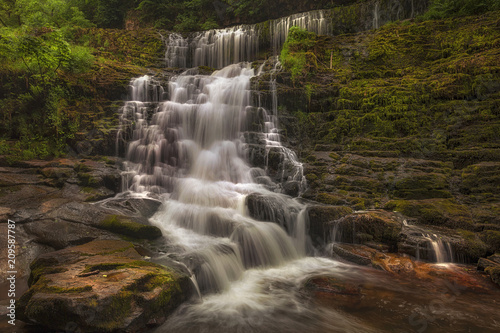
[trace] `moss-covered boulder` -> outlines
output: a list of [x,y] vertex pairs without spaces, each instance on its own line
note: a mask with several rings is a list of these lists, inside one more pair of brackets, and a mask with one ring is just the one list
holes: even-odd
[[134,238],[147,239],[153,240],[162,236],[161,230],[157,226],[146,225],[138,223],[127,217],[122,215],[107,215],[96,227],[110,231],[114,233],[120,234]]
[[477,262],[479,258],[486,256],[488,253],[488,246],[480,239],[479,235],[473,232],[466,230],[459,229],[457,232],[463,239],[463,241],[455,245],[455,251],[459,254],[464,257],[464,261]]
[[148,325],[161,324],[165,319],[178,305],[189,297],[191,290],[189,277],[171,268],[162,266],[143,260],[132,243],[116,240],[100,240],[42,255],[31,264],[30,289],[21,297],[18,307],[21,319],[42,326],[51,331],[66,331],[77,328],[82,332],[108,332],[141,330]]
[[495,283],[500,286],[500,253],[495,253],[497,254],[492,255],[487,258],[480,258],[478,262],[477,268],[479,271],[483,271],[490,275],[491,280]]
[[334,233],[333,237],[337,242],[356,243],[360,244],[370,242],[377,242],[389,245],[390,248],[395,249],[403,224],[400,218],[395,214],[380,210],[376,211],[361,212],[348,215],[332,223],[331,227]]
[[473,229],[473,220],[470,211],[467,206],[458,203],[452,199],[429,199],[425,200],[396,200],[390,201],[385,205],[385,209],[396,211],[410,217],[417,218],[420,223],[437,226],[443,226],[452,228]]

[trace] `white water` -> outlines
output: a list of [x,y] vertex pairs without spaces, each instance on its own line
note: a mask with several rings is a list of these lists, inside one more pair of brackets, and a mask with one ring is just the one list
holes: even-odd
[[427,240],[434,255],[434,259],[436,263],[442,263],[453,262],[453,251],[451,246],[449,242],[444,241],[435,234],[431,234],[425,233],[424,232],[423,237]]
[[[179,34],[171,34],[166,42],[167,46],[166,57],[167,67],[187,68],[201,66],[207,66],[213,68],[222,68],[231,64],[247,61],[258,60],[261,31],[258,25],[240,25],[223,29],[216,29],[200,32],[192,33],[188,37],[184,37]],[[269,21],[270,46],[275,55],[279,52],[288,35],[289,27],[296,26],[318,34],[332,34],[332,29],[328,19],[328,11],[318,10],[309,12],[296,14],[286,17]]]
[[[281,196],[255,183],[253,175],[262,175],[245,162],[245,145],[242,132],[245,127],[246,110],[250,104],[250,78],[255,74],[248,64],[242,63],[228,66],[210,76],[197,75],[194,70],[190,70],[169,81],[167,94],[156,80],[146,76],[131,81],[131,97],[136,100],[127,102],[122,111],[119,139],[131,138],[125,154],[124,188],[135,194],[154,193],[162,195],[164,203],[151,221],[163,230],[169,244],[175,248],[174,254],[191,269],[201,292],[220,292],[229,289],[232,282],[240,279],[246,269],[257,267],[277,267],[306,254],[306,219],[303,205],[289,198],[285,200],[295,213],[289,215],[288,224],[289,235],[279,224],[254,220],[248,214],[245,204],[246,196],[252,192],[272,196]],[[266,126],[272,130],[275,126],[270,118]],[[273,145],[282,148],[278,140],[273,140]],[[168,95],[168,100],[160,101],[162,95]]]

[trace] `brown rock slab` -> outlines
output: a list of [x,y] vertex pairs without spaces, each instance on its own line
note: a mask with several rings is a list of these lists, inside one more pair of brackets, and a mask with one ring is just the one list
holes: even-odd
[[147,323],[154,322],[161,324],[176,307],[190,296],[191,288],[189,277],[177,271],[142,260],[132,243],[119,240],[97,240],[86,244],[45,254],[36,259],[31,265],[30,288],[20,299],[18,308],[22,319],[36,324],[50,330],[67,330],[72,327],[77,327],[83,332],[99,332],[136,331],[144,328]]

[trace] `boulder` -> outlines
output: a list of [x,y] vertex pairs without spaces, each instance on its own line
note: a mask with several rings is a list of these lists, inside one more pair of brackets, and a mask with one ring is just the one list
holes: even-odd
[[276,223],[283,227],[289,232],[294,215],[298,214],[300,209],[296,202],[290,198],[274,194],[264,195],[257,193],[252,193],[246,197],[246,205],[248,208],[249,214],[251,217],[261,221],[272,222]]
[[496,253],[496,254],[492,255],[487,258],[480,258],[478,262],[477,268],[478,270],[486,272],[494,283],[500,286],[500,254]]
[[314,205],[309,207],[307,211],[309,220],[309,233],[314,245],[323,245],[331,240],[332,224],[335,221],[354,212],[351,208],[344,206],[332,206]]
[[18,303],[19,318],[24,321],[37,324],[51,331],[67,331],[77,328],[82,332],[101,332],[134,331],[142,330],[152,323],[158,325],[165,321],[166,317],[191,295],[192,287],[188,276],[178,271],[143,260],[132,243],[118,240],[97,240],[86,244],[49,253],[42,255],[31,264],[30,288],[21,298]]
[[403,224],[399,217],[395,214],[380,210],[359,212],[348,215],[330,223],[330,227],[335,233],[333,236],[336,241],[350,243],[364,243],[370,241],[374,241],[383,243],[389,245],[392,249],[396,248],[399,235],[402,229]]
[[120,215],[108,215],[96,226],[102,229],[107,230],[119,234],[135,238],[152,240],[161,237],[162,235],[161,231],[158,227],[139,223],[131,219],[126,216]]
[[118,237],[110,233],[88,226],[61,220],[42,220],[28,223],[23,226],[25,230],[35,242],[52,247],[57,250],[72,246],[84,244],[97,239],[117,239]]

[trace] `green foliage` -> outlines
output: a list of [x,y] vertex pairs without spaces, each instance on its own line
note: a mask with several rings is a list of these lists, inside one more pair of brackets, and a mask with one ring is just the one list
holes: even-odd
[[137,9],[140,11],[141,19],[146,25],[151,24],[156,28],[171,29],[181,32],[215,29],[220,27],[217,21],[217,13],[216,4],[211,0],[175,0],[171,1],[155,0],[144,0],[139,2]]
[[127,11],[131,8],[134,2],[133,0],[97,0],[97,7],[95,16],[94,20],[98,26],[106,28],[124,28],[124,22]]
[[67,60],[63,65],[63,69],[67,72],[79,74],[83,73],[88,72],[94,63],[95,62],[95,58],[91,52],[90,48],[76,45],[70,45],[70,54]]
[[432,0],[428,10],[422,17],[424,19],[440,19],[449,17],[475,15],[494,10],[500,10],[500,0]]
[[39,1],[25,0],[16,0],[16,4],[17,12],[21,17],[20,21],[25,25],[33,27],[55,27],[59,28],[70,25],[75,26],[87,27],[91,25],[90,21],[86,19],[84,14],[76,5],[76,1],[56,0]]
[[[70,50],[69,45],[62,37],[60,33],[54,32],[49,32],[39,36],[32,34],[26,34],[19,36],[16,42],[16,54],[22,61],[28,74],[31,85],[35,88],[39,85],[42,85],[44,89],[54,77],[59,68],[70,59]],[[35,90],[32,89],[33,96],[36,97],[34,93]]]

